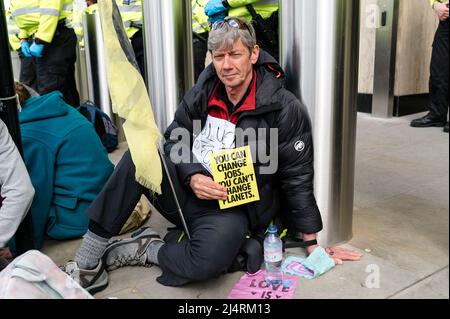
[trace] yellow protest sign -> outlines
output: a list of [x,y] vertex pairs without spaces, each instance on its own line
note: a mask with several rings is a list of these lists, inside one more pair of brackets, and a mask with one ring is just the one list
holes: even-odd
[[225,209],[260,200],[255,173],[251,153],[250,146],[239,148],[219,151],[210,155],[210,163],[214,180],[218,183],[227,188],[228,194],[228,198],[226,201],[220,200],[219,203],[221,209]]

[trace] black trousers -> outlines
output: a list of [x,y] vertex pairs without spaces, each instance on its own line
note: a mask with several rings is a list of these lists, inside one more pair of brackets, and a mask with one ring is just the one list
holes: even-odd
[[[195,281],[201,281],[216,277],[228,271],[245,240],[248,229],[248,219],[245,211],[238,208],[220,211],[216,201],[205,201],[197,198],[188,186],[182,185],[177,177],[175,165],[166,157],[166,162],[191,235],[190,242],[185,235],[181,241],[179,239],[183,228],[171,190],[167,174],[164,173],[162,185],[162,195],[152,196],[148,189],[135,182],[135,167],[128,151],[123,157],[105,186],[96,199],[88,209],[87,213],[91,220],[90,230],[103,237],[118,235],[142,195],[146,195],[160,213],[168,220],[176,226],[175,230],[170,230],[165,239],[166,243],[159,251],[158,258],[163,274],[157,279],[161,284],[169,286],[179,286]],[[103,234],[99,228],[104,230]]]
[[136,32],[131,39],[131,42],[140,71],[141,75],[145,80],[145,60],[144,49],[143,34],[141,29],[140,31]]
[[[279,61],[279,24],[278,11],[275,11],[269,19],[264,20],[264,26],[258,25],[256,21],[251,21],[255,29],[257,41],[257,44],[263,49],[274,57],[276,61]],[[271,42],[267,35],[264,31],[264,29],[273,31],[274,43]]]
[[28,58],[23,55],[21,51],[19,51],[20,65],[20,76],[19,81],[24,84],[30,87],[34,90],[37,91],[37,84],[36,71],[35,60],[32,58]]
[[430,108],[430,113],[435,117],[439,117],[443,118],[447,116],[449,104],[449,93],[448,89],[449,81],[449,22],[448,19],[443,22],[441,21],[435,35],[433,46],[432,57],[430,69],[430,101],[431,99]]
[[198,34],[194,32],[193,35],[193,41],[194,61],[194,65],[195,81],[197,81],[201,73],[205,68],[205,63],[207,52],[208,50],[207,45],[209,34],[208,32],[203,32],[205,33]]
[[35,58],[37,77],[37,85],[38,93],[42,95],[58,90],[62,92],[67,103],[75,107],[80,106],[79,95],[76,88],[75,73],[76,52],[77,38],[73,30],[61,25],[57,27],[52,43],[45,45],[42,58]]

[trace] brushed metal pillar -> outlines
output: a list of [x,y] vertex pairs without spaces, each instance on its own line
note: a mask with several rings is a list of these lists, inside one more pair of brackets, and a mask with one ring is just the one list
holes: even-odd
[[109,92],[105,58],[104,60],[105,53],[100,16],[98,12],[90,14],[84,12],[83,17],[84,39],[85,45],[85,54],[87,70],[88,94],[90,100],[100,107],[103,112],[113,119],[112,107]]
[[20,77],[20,61],[19,56],[17,52],[11,51],[11,61],[12,63],[14,80],[15,80],[19,81]]
[[320,244],[337,244],[350,240],[352,236],[356,131],[359,35],[359,0],[281,0],[281,33],[281,60],[287,76],[287,87],[299,97],[308,109],[312,121],[315,151],[315,194],[325,227],[318,237]]
[[144,34],[147,69],[148,89],[156,121],[162,133],[172,121],[177,107],[184,95],[194,85],[193,58],[191,12],[191,1],[169,0],[153,0],[151,1],[143,1],[144,23]]
[[375,63],[374,66],[374,87],[372,109],[372,116],[382,118],[389,118],[393,117],[394,99],[395,73],[396,56],[397,34],[399,4],[398,0],[378,0],[377,4],[381,13],[379,26],[376,33]]
[[77,90],[79,93],[81,103],[89,99],[89,93],[87,75],[86,58],[86,54],[85,49],[78,46],[76,51],[77,55],[77,60],[75,64],[75,77],[77,86]]

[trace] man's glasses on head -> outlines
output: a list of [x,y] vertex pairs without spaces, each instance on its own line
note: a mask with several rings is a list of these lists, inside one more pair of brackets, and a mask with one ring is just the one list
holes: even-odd
[[250,27],[244,22],[243,21],[236,18],[231,17],[227,17],[223,20],[221,20],[214,23],[211,28],[211,31],[215,31],[221,29],[226,24],[231,27],[234,28],[242,30],[247,30],[253,37],[254,35]]

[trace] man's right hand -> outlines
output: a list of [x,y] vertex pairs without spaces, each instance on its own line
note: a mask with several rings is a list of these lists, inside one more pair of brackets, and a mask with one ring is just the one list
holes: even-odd
[[447,4],[436,2],[433,7],[436,12],[438,16],[440,21],[446,21],[449,17],[449,9],[447,5]]
[[195,194],[199,199],[206,200],[227,200],[227,192],[226,188],[221,185],[217,183],[210,177],[206,176],[202,174],[197,174],[192,176],[190,182],[190,186]]

